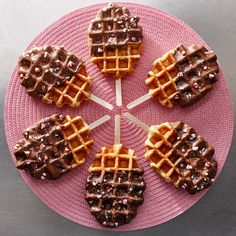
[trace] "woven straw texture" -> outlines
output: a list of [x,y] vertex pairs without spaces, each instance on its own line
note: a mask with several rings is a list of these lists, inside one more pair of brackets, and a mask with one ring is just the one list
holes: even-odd
[[[145,6],[127,3],[119,3],[130,8],[131,13],[140,17],[140,24],[143,28],[144,38],[144,51],[134,73],[122,80],[124,106],[120,108],[115,107],[115,83],[113,79],[104,77],[99,71],[97,67],[90,62],[87,38],[87,30],[90,22],[95,16],[97,11],[106,5],[100,4],[77,10],[63,17],[40,33],[29,45],[28,49],[35,45],[39,46],[47,44],[64,46],[68,50],[80,57],[87,62],[88,72],[93,79],[92,93],[114,105],[113,111],[109,111],[91,101],[86,101],[79,108],[73,109],[66,106],[59,110],[52,105],[45,105],[39,100],[29,97],[24,89],[19,83],[17,76],[17,66],[14,71],[8,87],[5,102],[4,118],[7,141],[14,161],[13,148],[17,140],[22,138],[22,131],[40,118],[56,113],[68,114],[73,116],[81,115],[88,124],[108,113],[112,119],[93,131],[94,144],[85,164],[56,181],[41,181],[32,178],[22,170],[20,174],[28,185],[39,198],[49,207],[61,215],[79,224],[99,229],[105,229],[96,222],[95,217],[90,214],[88,205],[85,201],[85,186],[88,168],[94,156],[102,146],[113,145],[114,141],[114,115],[121,114],[121,141],[123,145],[135,150],[135,154],[139,157],[139,163],[146,170],[144,175],[147,186],[144,204],[139,208],[137,216],[131,223],[111,230],[120,231],[127,231],[145,228],[160,224],[169,220],[184,212],[199,200],[207,192],[204,191],[193,196],[189,195],[184,191],[178,190],[163,180],[160,176],[150,169],[148,161],[144,160],[145,149],[144,142],[146,138],[146,133],[126,119],[123,114],[126,110],[126,105],[143,94],[149,93],[145,80],[154,60],[179,44],[189,45],[195,43],[200,43],[209,48],[203,40],[188,26],[174,17],[155,9]],[[177,108],[169,109],[162,106],[152,99],[130,111],[134,115],[149,125],[169,121],[182,120],[192,126],[210,143],[216,148],[215,157],[219,163],[219,174],[227,157],[231,142],[233,129],[232,101],[221,69],[219,76],[219,81],[214,85],[214,89],[200,101],[188,108]]]

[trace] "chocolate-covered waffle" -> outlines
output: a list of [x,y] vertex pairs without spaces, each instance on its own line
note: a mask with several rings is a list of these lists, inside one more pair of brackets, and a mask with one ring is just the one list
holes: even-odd
[[24,53],[19,59],[19,70],[18,72],[21,85],[25,87],[28,94],[34,97],[40,98],[47,104],[55,103],[56,107],[62,107],[65,103],[72,107],[78,107],[82,101],[89,99],[90,95],[90,90],[91,80],[86,71],[86,68],[83,61],[73,54],[66,51],[63,47],[53,46],[44,46],[42,47],[36,47]]
[[115,4],[110,4],[98,12],[96,17],[91,23],[89,27],[89,38],[90,52],[91,60],[97,65],[101,72],[116,79],[120,79],[134,70],[135,65],[138,61],[143,48],[142,37],[142,28],[138,25],[139,19],[137,16],[132,16],[127,8],[119,6]]
[[116,227],[130,222],[135,216],[137,212],[137,208],[142,204],[144,199],[143,194],[145,187],[145,183],[143,177],[144,170],[138,166],[137,158],[134,154],[134,151],[119,144],[108,147],[101,148],[101,152],[97,154],[95,159],[89,169],[89,173],[87,178],[86,193],[86,200],[90,206],[90,210],[100,224],[107,227]]
[[80,116],[74,117],[59,115],[53,115],[43,119],[38,122],[32,127],[27,129],[24,133],[24,138],[18,141],[15,147],[16,167],[28,171],[30,175],[36,178],[46,179],[56,179],[65,173],[84,163],[86,157],[90,151],[90,146],[92,145],[93,141],[90,136],[88,126]]
[[180,187],[187,190],[191,194],[198,192],[211,186],[217,171],[217,162],[213,157],[214,151],[213,147],[204,140],[201,136],[197,134],[193,128],[182,122],[177,122],[171,123],[167,122],[162,124],[150,127],[148,137],[145,143],[148,149],[145,156],[150,162],[150,166],[156,171],[167,181],[173,183],[176,187]]
[[214,87],[213,85],[217,80],[216,76],[219,71],[216,54],[212,51],[208,51],[204,46],[195,44],[188,47],[181,45],[174,49],[168,52],[160,58],[155,61],[152,66],[152,70],[148,74],[148,78],[146,79],[146,83],[150,89],[148,93],[158,101],[158,102],[167,107],[173,107],[173,104],[178,104],[181,106],[188,106],[199,100]]

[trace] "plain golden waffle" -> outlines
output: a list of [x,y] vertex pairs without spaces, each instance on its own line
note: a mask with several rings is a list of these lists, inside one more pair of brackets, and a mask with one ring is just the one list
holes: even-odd
[[129,11],[127,8],[112,4],[110,4],[98,12],[96,17],[91,23],[89,27],[89,39],[91,60],[95,63],[102,72],[103,73],[116,79],[119,79],[130,73],[134,70],[135,65],[139,59],[142,51],[143,46],[142,41],[142,28],[138,24],[139,18],[136,16],[131,16]]
[[67,172],[82,164],[89,153],[89,149],[93,142],[89,134],[88,126],[84,122],[81,117],[72,118],[69,116],[53,115],[43,119],[36,123],[34,127],[27,129],[24,133],[24,138],[18,141],[15,147],[16,167],[28,171],[34,178],[49,179],[56,179]]
[[144,170],[138,166],[137,159],[134,155],[134,151],[121,145],[116,145],[108,147],[103,147],[100,153],[97,154],[95,159],[89,169],[89,174],[87,178],[86,193],[86,199],[90,206],[90,211],[96,218],[101,225],[108,227],[116,227],[130,222],[136,214],[138,206],[142,204],[144,199],[143,197],[143,193],[145,189],[145,183],[143,177]]
[[178,93],[178,89],[176,85],[177,76],[178,72],[175,66],[175,60],[173,56],[173,51],[171,51],[167,53],[161,58],[153,62],[152,69],[148,74],[148,79],[146,79],[146,83],[150,89],[149,92],[150,96],[154,97],[157,101],[163,105],[168,107],[172,107],[173,105],[173,101],[176,97]]
[[193,128],[182,122],[168,123],[169,122],[155,126],[151,126],[149,131],[148,138],[145,143],[148,149],[145,156],[150,162],[150,166],[156,171],[167,181],[172,183],[177,187],[181,187],[187,190],[191,195],[210,186],[214,180],[217,170],[217,163],[215,159],[213,159],[214,151],[213,147],[206,142],[201,136],[197,134]]
[[148,74],[148,78],[146,79],[146,83],[150,89],[149,94],[156,99],[161,104],[168,107],[172,107],[174,103],[178,104],[181,106],[187,106],[192,104],[199,100],[213,88],[213,83],[217,82],[216,76],[219,72],[219,68],[217,62],[217,57],[213,51],[208,51],[204,46],[195,44],[188,47],[181,45],[165,54],[162,58],[156,60],[153,64],[152,70]]
[[81,116],[78,116],[73,118],[68,115],[67,115],[63,121],[62,124],[62,131],[69,147],[72,153],[74,158],[74,162],[72,165],[73,168],[78,166],[84,163],[87,155],[89,154],[91,145],[93,144],[93,141],[90,136],[90,130],[88,126],[84,121]]

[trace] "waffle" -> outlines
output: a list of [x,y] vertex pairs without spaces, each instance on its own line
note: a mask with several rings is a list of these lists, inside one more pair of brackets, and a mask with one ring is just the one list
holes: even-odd
[[84,100],[88,100],[90,97],[90,92],[91,80],[88,76],[86,71],[86,67],[83,65],[81,65],[76,74],[69,81],[65,81],[65,82],[62,86],[58,87],[56,87],[51,91],[44,95],[43,100],[45,103],[50,104],[55,103],[56,106],[60,108],[65,104],[69,105],[71,107],[78,107]]
[[148,149],[145,156],[150,162],[150,166],[162,176],[166,181],[171,182],[174,186],[184,188],[191,194],[198,192],[211,186],[217,171],[217,161],[213,159],[214,151],[213,147],[206,142],[201,136],[197,134],[193,128],[182,122],[167,123],[169,122],[155,126],[151,126],[149,131],[148,138],[145,143]]
[[175,60],[173,56],[173,51],[171,51],[167,53],[161,58],[156,60],[153,64],[152,69],[148,74],[148,78],[145,83],[149,86],[150,90],[149,89],[149,94],[153,97],[160,103],[164,106],[168,107],[172,107],[173,105],[173,101],[176,97],[178,93],[178,89],[176,83],[178,71],[175,67]]
[[15,147],[16,167],[28,171],[32,177],[40,179],[56,179],[65,173],[84,163],[86,157],[89,153],[89,149],[93,142],[89,135],[89,131],[88,127],[81,117],[72,118],[69,116],[53,115],[43,119],[36,123],[34,127],[27,129],[24,133],[24,138],[18,141]]
[[56,107],[62,107],[65,103],[72,107],[78,107],[82,101],[89,99],[90,95],[91,78],[87,75],[85,66],[83,61],[78,58],[74,55],[67,52],[64,48],[56,46],[45,46],[43,47],[36,47],[24,53],[19,60],[19,76],[21,85],[25,87],[27,92],[31,96],[40,98],[47,104],[55,103]]
[[219,68],[217,62],[217,58],[213,51],[208,51],[203,45],[193,45],[186,47],[180,45],[175,49],[170,51],[153,63],[152,70],[148,74],[148,78],[146,79],[146,83],[150,89],[148,93],[158,101],[158,102],[167,107],[173,107],[174,104],[178,104],[183,107],[191,105],[199,100],[213,88],[213,83],[217,82],[216,76],[219,72]]
[[89,36],[90,52],[91,60],[97,65],[101,72],[116,79],[120,79],[130,73],[134,71],[135,66],[139,59],[142,51],[143,46],[142,39],[142,28],[138,26],[139,18],[136,16],[132,16],[127,8],[118,6],[118,5],[109,4],[109,5],[98,12],[96,17],[91,23],[89,27]]
[[116,145],[108,147],[103,147],[100,153],[97,154],[95,159],[89,169],[89,174],[87,178],[86,193],[86,200],[90,206],[90,210],[100,224],[107,227],[116,227],[130,222],[135,216],[137,212],[137,208],[142,204],[144,199],[143,194],[146,186],[143,177],[144,170],[138,166],[137,159],[134,155],[134,151],[121,145]]

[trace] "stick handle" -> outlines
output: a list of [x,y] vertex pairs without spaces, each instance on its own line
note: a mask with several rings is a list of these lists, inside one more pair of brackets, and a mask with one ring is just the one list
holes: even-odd
[[118,144],[120,144],[120,115],[116,115],[115,118],[115,129],[114,136],[115,136],[114,138],[116,146]]
[[116,79],[115,82],[116,96],[116,105],[118,106],[122,106],[122,92],[121,83],[121,79]]
[[142,96],[133,101],[126,106],[128,107],[126,108],[131,109],[150,99],[152,97],[148,94],[146,94]]
[[109,121],[111,117],[108,115],[106,115],[104,116],[90,124],[89,127],[90,130],[94,129],[99,126],[108,121],[108,119]]
[[138,118],[127,112],[127,113],[124,114],[125,117],[132,122],[141,128],[145,131],[148,132],[149,130],[149,126],[140,120]]
[[90,99],[96,103],[110,110],[113,110],[113,105],[96,96],[92,94],[91,93]]

